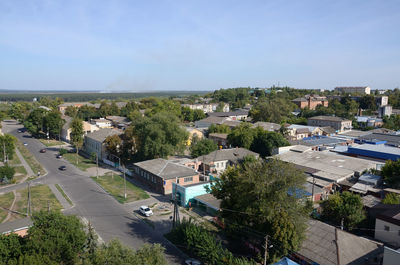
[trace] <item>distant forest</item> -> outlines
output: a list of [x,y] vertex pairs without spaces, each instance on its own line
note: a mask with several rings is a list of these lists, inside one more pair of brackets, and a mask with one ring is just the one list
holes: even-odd
[[157,97],[177,97],[191,95],[203,95],[211,91],[167,91],[163,92],[131,93],[103,93],[95,92],[67,93],[56,93],[58,92],[51,93],[35,92],[27,91],[22,93],[20,92],[9,93],[5,92],[0,92],[0,101],[32,101],[35,97],[39,101],[43,97],[48,97],[53,99],[58,98],[62,98],[66,102],[96,101],[97,100],[120,100],[122,101],[136,98]]

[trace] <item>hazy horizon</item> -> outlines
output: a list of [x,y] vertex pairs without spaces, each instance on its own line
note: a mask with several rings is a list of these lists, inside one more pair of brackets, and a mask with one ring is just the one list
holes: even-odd
[[337,86],[369,86],[373,89],[392,89],[400,86],[400,38],[398,32],[400,13],[400,1],[393,0],[381,1],[319,1],[203,1],[199,2],[179,1],[136,2],[132,1],[93,1],[57,1],[40,0],[36,1],[0,1],[0,90],[29,91],[84,91],[121,92],[178,91],[211,91],[221,88],[286,86],[311,89],[332,89]]

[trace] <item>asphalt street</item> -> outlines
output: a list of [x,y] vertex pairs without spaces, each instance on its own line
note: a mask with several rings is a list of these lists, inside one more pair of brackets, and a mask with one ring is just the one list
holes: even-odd
[[[36,139],[32,138],[26,133],[18,133],[18,129],[23,127],[15,122],[6,122],[3,122],[3,132],[12,134],[22,142],[28,143],[27,147],[30,151],[48,172],[46,176],[41,177],[32,181],[33,183],[42,184],[60,184],[75,206],[64,211],[65,214],[77,215],[85,218],[90,221],[101,238],[106,242],[114,238],[118,239],[125,244],[135,249],[139,248],[146,243],[158,243],[163,245],[166,249],[166,256],[170,264],[182,264],[184,257],[181,252],[166,240],[162,235],[138,218],[125,207],[120,204],[112,197],[101,189],[88,175],[72,165],[65,160],[56,158],[57,148],[46,147]],[[25,187],[27,183],[23,183],[0,190],[2,191],[19,189]],[[58,168],[63,165],[67,166],[67,171],[60,171]],[[42,154],[38,151],[43,148],[46,148],[47,152]]]

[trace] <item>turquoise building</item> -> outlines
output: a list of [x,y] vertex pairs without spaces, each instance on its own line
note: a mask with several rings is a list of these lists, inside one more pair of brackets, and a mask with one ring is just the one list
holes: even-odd
[[199,183],[188,185],[182,186],[176,183],[172,183],[172,199],[174,199],[175,193],[176,191],[176,195],[179,205],[185,207],[189,207],[189,202],[194,205],[195,203],[194,197],[202,195],[207,194],[206,187],[209,187],[211,182],[202,182],[204,183]]

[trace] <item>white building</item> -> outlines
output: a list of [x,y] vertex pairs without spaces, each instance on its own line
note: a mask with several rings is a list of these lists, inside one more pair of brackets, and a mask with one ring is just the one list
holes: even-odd
[[382,241],[394,247],[399,248],[400,246],[400,209],[397,204],[392,206],[394,207],[376,216],[375,230],[375,239]]
[[99,118],[101,119],[92,119],[91,118],[90,123],[95,125],[99,127],[100,128],[112,128],[112,121],[104,118]]

